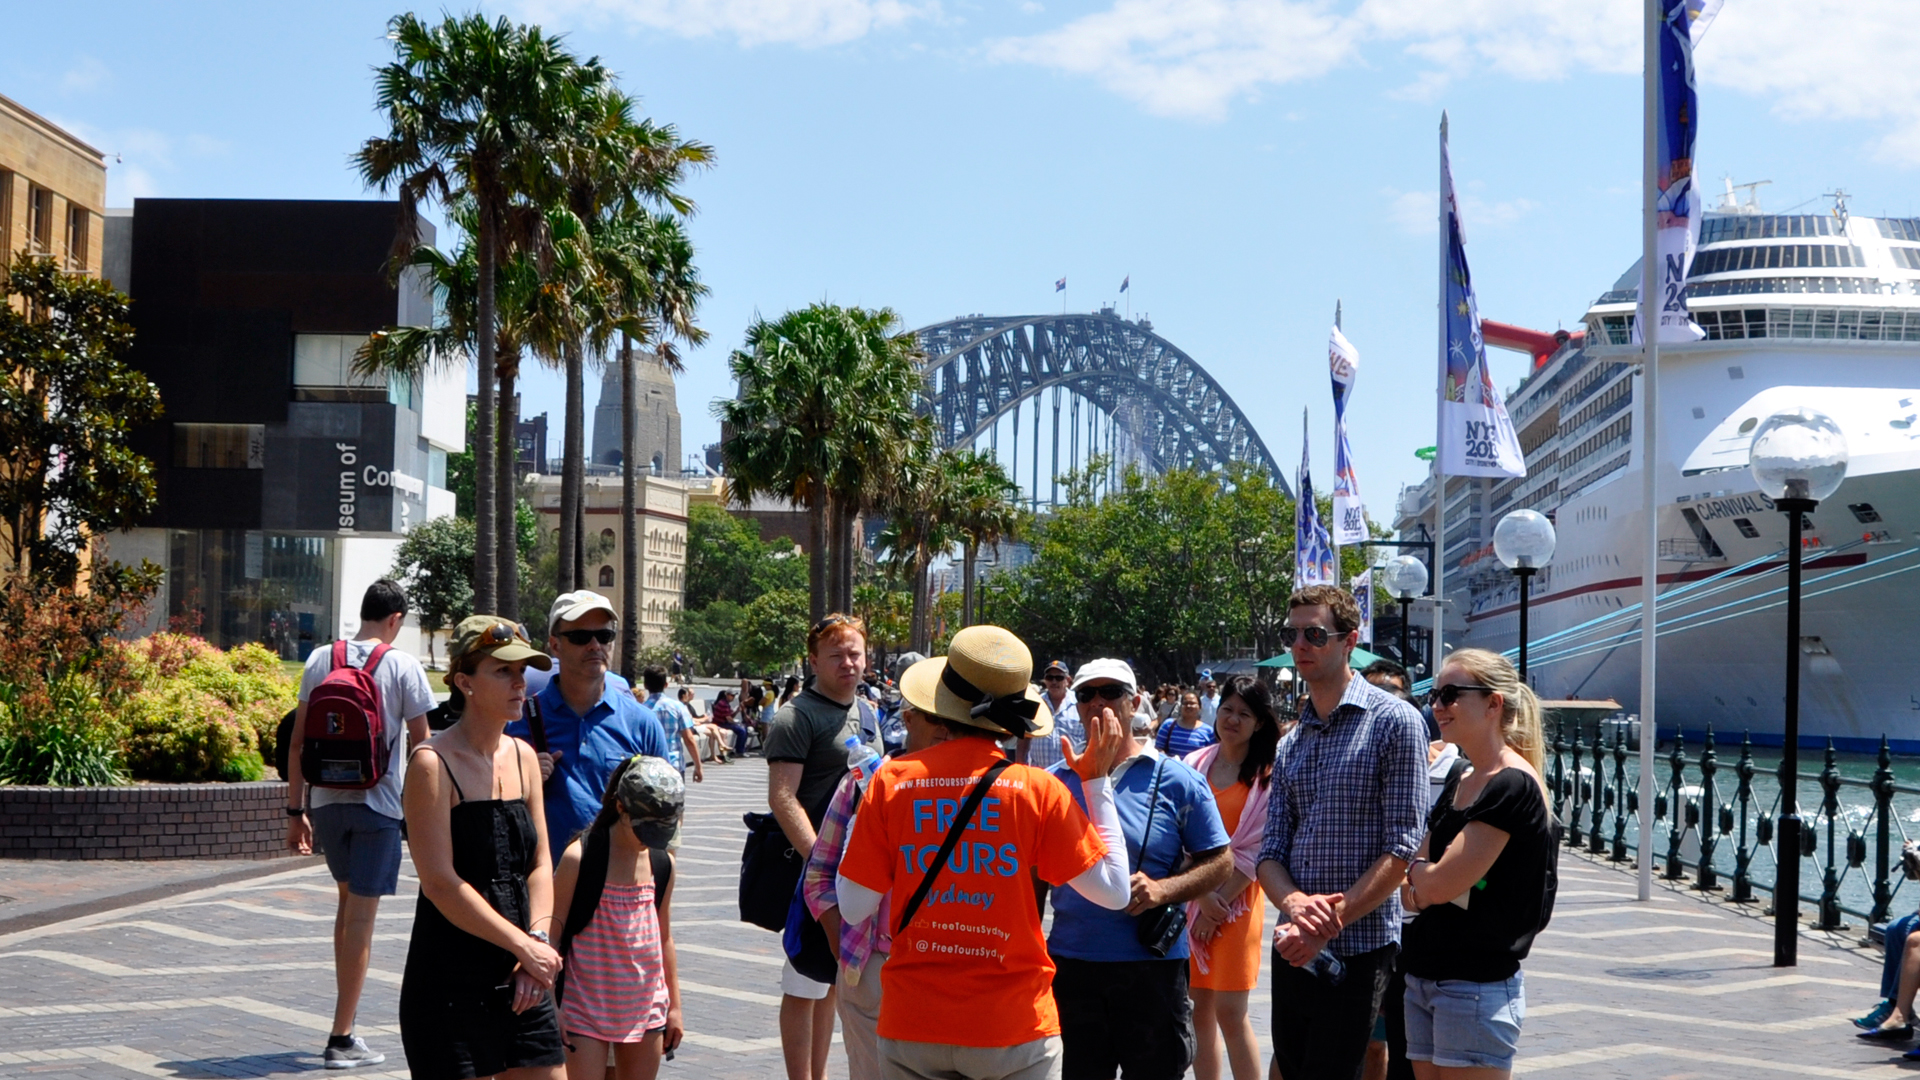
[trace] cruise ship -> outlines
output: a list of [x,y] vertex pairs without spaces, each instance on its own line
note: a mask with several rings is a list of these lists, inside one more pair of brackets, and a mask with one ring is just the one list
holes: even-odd
[[[1510,511],[1529,507],[1554,519],[1559,541],[1551,563],[1532,580],[1529,677],[1545,698],[1638,701],[1641,579],[1647,531],[1643,520],[1642,425],[1659,424],[1656,475],[1660,598],[1657,607],[1659,728],[1780,744],[1783,723],[1787,518],[1760,492],[1746,467],[1752,431],[1777,410],[1804,404],[1832,416],[1845,434],[1851,462],[1845,483],[1810,515],[1804,534],[1801,730],[1804,744],[1873,751],[1884,734],[1897,750],[1920,751],[1920,300],[1920,219],[1852,217],[1840,197],[1829,213],[1771,215],[1735,202],[1730,184],[1726,202],[1705,216],[1688,286],[1688,304],[1706,339],[1659,349],[1658,416],[1643,410],[1641,350],[1632,343],[1638,264],[1587,308],[1580,331],[1548,334],[1486,321],[1486,344],[1530,353],[1533,367],[1506,399],[1528,464],[1522,480],[1449,478],[1445,489],[1445,646],[1513,649],[1518,637],[1518,584],[1491,548],[1495,523]],[[1435,537],[1435,477],[1401,492],[1395,524],[1403,539]]]

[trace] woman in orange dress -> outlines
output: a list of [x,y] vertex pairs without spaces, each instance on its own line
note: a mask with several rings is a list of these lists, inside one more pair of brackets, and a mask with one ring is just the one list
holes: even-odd
[[1192,752],[1184,760],[1207,779],[1231,839],[1234,871],[1220,887],[1189,903],[1190,981],[1196,1048],[1193,1070],[1196,1080],[1220,1080],[1222,1039],[1233,1080],[1261,1080],[1256,1032],[1248,1013],[1249,992],[1256,986],[1263,947],[1264,904],[1255,873],[1266,817],[1270,777],[1280,730],[1266,687],[1252,676],[1236,676],[1221,689],[1214,725],[1219,742]]

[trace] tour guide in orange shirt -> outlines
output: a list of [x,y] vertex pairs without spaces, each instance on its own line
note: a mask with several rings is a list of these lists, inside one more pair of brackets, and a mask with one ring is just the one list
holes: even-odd
[[[998,627],[974,626],[955,634],[948,657],[920,661],[902,674],[901,691],[907,702],[960,737],[883,764],[870,784],[840,865],[837,892],[844,919],[870,918],[887,892],[897,921],[890,958],[882,968],[883,992],[878,1029],[882,1076],[889,1080],[1043,1080],[1058,1068],[1061,1030],[1051,988],[1055,968],[1047,953],[1034,894],[1033,875],[1056,886],[1070,883],[1084,898],[1111,910],[1130,903],[1126,855],[1107,775],[1128,753],[1126,723],[1108,708],[1087,724],[1087,751],[1080,755],[1063,742],[1063,756],[1082,780],[1087,810],[1083,813],[1061,780],[1042,770],[1006,761],[997,739],[1049,737],[1053,725],[1031,685],[1032,654],[1016,636]],[[965,824],[916,911],[911,903],[957,819]],[[989,769],[1001,770],[970,816],[961,816],[972,792]]]

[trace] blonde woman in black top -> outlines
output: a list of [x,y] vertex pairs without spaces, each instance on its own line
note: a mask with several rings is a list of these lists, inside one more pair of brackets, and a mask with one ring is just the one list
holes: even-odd
[[1539,702],[1503,656],[1483,650],[1461,650],[1446,657],[1434,682],[1434,715],[1444,739],[1457,745],[1471,765],[1452,794],[1433,807],[1428,834],[1410,868],[1400,895],[1406,908],[1419,914],[1404,932],[1406,1054],[1420,1080],[1479,1080],[1510,1075],[1525,1008],[1520,966],[1548,915],[1554,844],[1540,768],[1543,750]]

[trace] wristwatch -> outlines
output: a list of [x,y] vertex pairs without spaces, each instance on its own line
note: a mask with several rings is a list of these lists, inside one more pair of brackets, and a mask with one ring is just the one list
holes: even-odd
[[533,930],[527,935],[532,939],[547,945],[551,944],[548,932],[544,930]]
[[289,807],[285,810],[290,818],[297,818],[306,816],[306,810],[302,807]]

